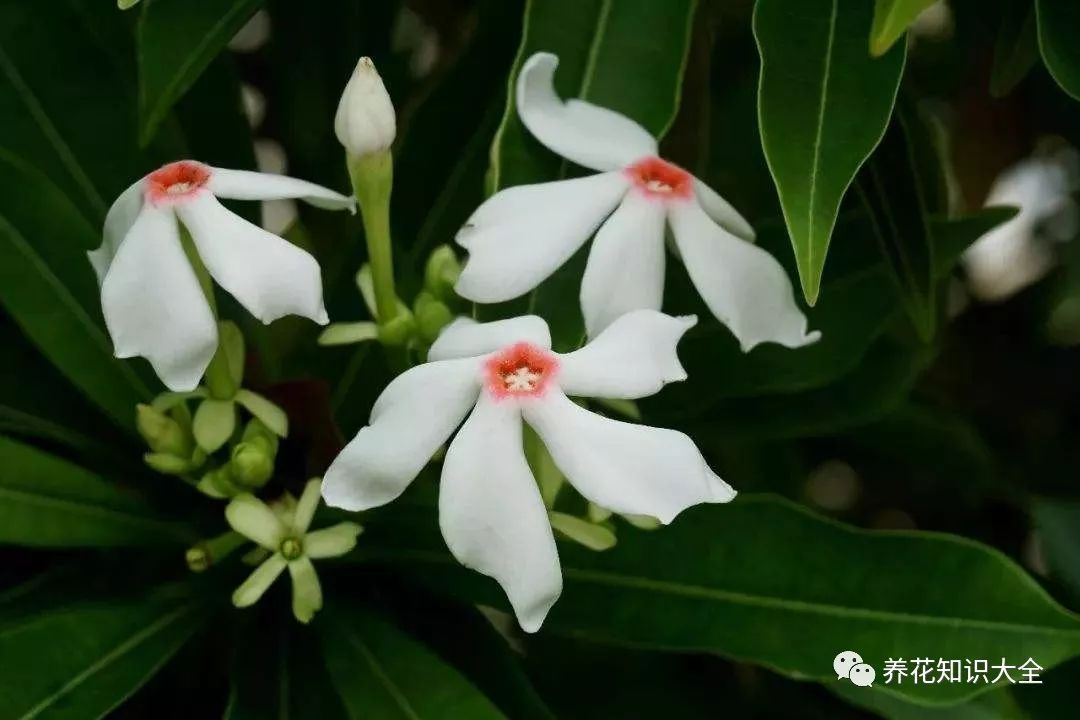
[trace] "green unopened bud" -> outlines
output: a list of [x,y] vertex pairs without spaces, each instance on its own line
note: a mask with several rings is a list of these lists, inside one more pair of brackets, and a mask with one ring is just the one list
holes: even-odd
[[233,481],[228,465],[206,472],[197,484],[195,488],[207,496],[217,499],[226,499],[247,491]]
[[185,560],[188,567],[192,572],[204,572],[213,564],[220,561],[247,541],[243,536],[233,531],[227,531],[221,535],[198,543],[190,548],[185,553]]
[[425,267],[424,285],[426,289],[440,299],[449,300],[455,298],[454,287],[461,272],[461,266],[453,250],[448,245],[442,245],[435,249],[429,257]]
[[157,454],[163,454],[186,458],[191,454],[193,447],[192,437],[173,418],[149,405],[139,404],[136,408],[136,423],[138,431],[152,451]]
[[400,311],[391,321],[379,325],[379,341],[383,344],[389,346],[400,346],[404,345],[413,338],[417,330],[416,321],[412,313],[406,310],[404,312]]
[[450,309],[429,292],[422,292],[418,297],[414,307],[416,324],[421,337],[429,343],[435,341],[442,329],[452,321],[454,316]]
[[160,473],[170,475],[182,475],[188,472],[192,469],[192,463],[188,460],[184,458],[169,454],[159,453],[147,453],[143,457],[145,463],[154,470]]
[[266,438],[257,436],[236,445],[232,451],[229,467],[232,479],[237,483],[251,489],[262,487],[273,476],[275,464],[275,451]]

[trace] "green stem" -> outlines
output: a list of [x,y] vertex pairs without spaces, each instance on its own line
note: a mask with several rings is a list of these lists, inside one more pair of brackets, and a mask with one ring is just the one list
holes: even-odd
[[384,324],[394,319],[398,310],[398,303],[394,285],[394,274],[390,225],[390,199],[393,181],[393,158],[389,149],[363,156],[347,158],[347,166],[353,189],[360,206],[372,275],[378,323]]
[[[204,374],[205,383],[212,396],[217,399],[230,399],[235,396],[237,389],[232,379],[222,342],[223,336],[219,329],[218,335],[219,341],[218,347]],[[213,283],[208,271],[201,259],[190,235],[186,229],[181,226],[181,240],[184,251],[195,273],[214,318],[217,322],[218,313]]]

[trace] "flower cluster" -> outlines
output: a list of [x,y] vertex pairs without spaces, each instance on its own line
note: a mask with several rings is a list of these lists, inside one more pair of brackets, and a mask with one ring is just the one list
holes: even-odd
[[[523,446],[536,437],[549,463],[587,501],[595,524],[616,512],[640,527],[669,522],[691,505],[731,501],[736,492],[713,472],[690,437],[677,431],[610,419],[589,408],[644,398],[687,376],[676,354],[676,345],[697,319],[664,315],[665,227],[671,227],[675,251],[711,313],[729,328],[746,352],[763,341],[794,348],[815,342],[781,265],[753,242],[754,230],[724,199],[691,174],[659,157],[657,140],[630,118],[580,100],[563,101],[553,89],[557,57],[541,52],[525,61],[517,80],[516,107],[523,124],[549,149],[598,175],[500,190],[479,207],[455,238],[469,254],[463,268],[446,246],[429,259],[424,289],[411,310],[395,294],[388,214],[395,121],[392,103],[370,59],[361,59],[343,94],[333,126],[345,152],[355,199],[301,180],[179,161],[145,176],[120,196],[106,216],[103,245],[89,255],[100,282],[102,306],[117,357],[145,356],[171,392],[139,410],[140,428],[149,445],[148,464],[186,478],[232,438],[231,458],[192,483],[209,496],[230,499],[225,514],[234,531],[213,547],[234,547],[245,536],[262,548],[262,563],[233,596],[236,606],[252,605],[286,567],[293,578],[295,616],[306,623],[323,602],[311,559],[348,553],[361,529],[354,522],[308,533],[321,494],[329,505],[353,511],[373,509],[397,498],[447,442],[439,493],[439,526],[456,559],[501,583],[523,629],[535,632],[562,591],[555,531],[574,538],[576,519],[554,511]],[[226,210],[217,199],[298,198],[328,209],[354,209],[359,200],[370,260],[357,279],[374,321],[331,326],[320,339],[326,345],[375,340],[427,358],[400,373],[381,393],[365,426],[328,467],[323,481],[309,481],[298,502],[286,493],[270,506],[253,496],[273,477],[278,439],[288,433],[286,414],[269,401],[242,387],[243,344],[234,325],[218,321],[211,278],[264,324],[291,313],[326,325],[319,264],[309,253]],[[532,315],[481,323],[451,315],[457,296],[483,304],[504,301],[531,291],[590,239],[594,237],[579,294],[588,342],[572,352],[554,352],[547,322]],[[578,541],[600,550],[614,543],[583,532]],[[206,567],[209,545],[188,557],[194,570]],[[236,423],[237,405],[253,415],[242,434]],[[193,420],[184,402],[201,402]]]

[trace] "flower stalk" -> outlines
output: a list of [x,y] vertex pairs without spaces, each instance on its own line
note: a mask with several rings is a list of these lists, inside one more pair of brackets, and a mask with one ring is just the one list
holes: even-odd
[[360,207],[372,275],[377,319],[381,326],[392,322],[397,315],[398,305],[394,279],[390,219],[390,202],[393,180],[393,159],[389,148],[360,156],[347,155],[347,166],[352,186]]

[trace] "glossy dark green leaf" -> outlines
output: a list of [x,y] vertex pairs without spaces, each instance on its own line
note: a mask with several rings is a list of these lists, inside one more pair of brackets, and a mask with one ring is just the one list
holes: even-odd
[[1054,575],[1063,582],[1076,597],[1080,599],[1080,501],[1042,498],[1033,501],[1031,510],[1046,556]]
[[269,718],[317,718],[321,720],[347,720],[348,716],[330,681],[321,653],[317,637],[312,629],[293,623],[280,622],[271,612],[285,609],[280,607],[260,608],[258,616],[245,618],[236,638],[230,680],[231,686],[223,720],[265,720]]
[[933,707],[912,703],[886,693],[872,691],[847,683],[837,683],[829,688],[853,705],[871,711],[885,720],[1029,720],[1008,688],[997,689],[962,703],[940,707]]
[[914,348],[902,346],[883,338],[870,347],[854,369],[830,384],[802,392],[747,398],[734,398],[714,406],[707,418],[696,420],[688,426],[707,446],[709,436],[722,437],[729,441],[738,439],[767,440],[810,437],[823,437],[873,422],[887,415],[905,400],[934,355],[934,350],[928,347]]
[[859,168],[880,141],[890,117],[905,59],[905,47],[897,46],[877,60],[865,52],[873,8],[864,0],[810,0],[794,3],[777,0],[758,0],[754,14],[754,28],[762,63],[758,100],[759,118],[763,147],[778,193],[795,254],[804,295],[811,304],[817,299],[831,235],[841,201]]
[[139,74],[139,137],[142,145],[147,145],[172,108],[234,35],[262,4],[262,0],[156,0],[144,4],[137,29],[137,51]]
[[82,468],[10,439],[0,437],[0,542],[39,547],[98,547],[184,544],[195,539],[185,528],[161,518],[129,490],[107,481]]
[[[713,652],[807,679],[836,683],[831,660],[842,647],[854,646],[868,663],[882,669],[885,660],[914,654],[953,658],[1011,658],[1018,664],[1033,656],[1047,670],[1080,653],[1080,618],[1061,607],[1014,562],[996,550],[964,538],[937,533],[864,531],[826,520],[794,504],[769,496],[743,495],[728,505],[695,507],[664,529],[645,533],[620,525],[618,546],[601,554],[564,544],[560,549],[565,591],[544,625],[547,630],[608,643],[683,652]],[[409,513],[402,510],[382,526],[369,524],[361,557],[413,568],[422,581],[490,603],[506,604],[496,586],[455,564],[439,540],[432,511]],[[956,703],[987,690],[987,685],[896,683],[878,688],[917,703]]]
[[353,604],[346,607],[330,607],[323,611],[317,621],[322,640],[325,661],[350,718],[399,718],[410,720],[473,718],[478,720],[504,718],[491,702],[453,668],[372,610]]
[[1004,12],[999,28],[994,50],[994,57],[990,81],[990,92],[992,96],[1000,98],[1011,92],[1024,78],[1039,59],[1039,50],[1035,4],[1029,0],[1003,0]]
[[507,716],[516,720],[554,720],[555,716],[538,694],[522,667],[523,659],[491,620],[475,607],[424,591],[413,584],[407,584],[377,606],[389,615],[397,625],[419,640],[453,666],[480,690]]
[[1075,41],[1080,32],[1080,4],[1055,0],[1035,0],[1038,41],[1040,51],[1045,65],[1058,84],[1073,98],[1080,99],[1080,46]]
[[27,720],[82,720],[106,716],[153,676],[201,626],[200,614],[190,605],[163,595],[146,600],[88,604],[61,609],[43,616],[31,616],[0,627],[0,657],[4,658],[4,680],[0,685],[0,704],[6,717]]
[[928,189],[919,173],[917,144],[928,145],[928,133],[913,108],[898,106],[886,134],[856,180],[856,188],[870,218],[874,236],[890,270],[908,316],[921,340],[927,342],[934,336],[937,318],[936,288],[938,284],[934,275],[934,227],[929,218]]
[[113,349],[100,316],[97,283],[85,253],[99,244],[98,234],[50,181],[18,159],[0,151],[0,263],[0,302],[44,355],[82,392],[117,424],[132,429],[135,404],[150,396],[149,388],[130,364],[113,358]]
[[920,13],[933,4],[937,0],[875,0],[873,21],[869,41],[870,54],[874,56],[880,56],[886,53],[906,31]]

